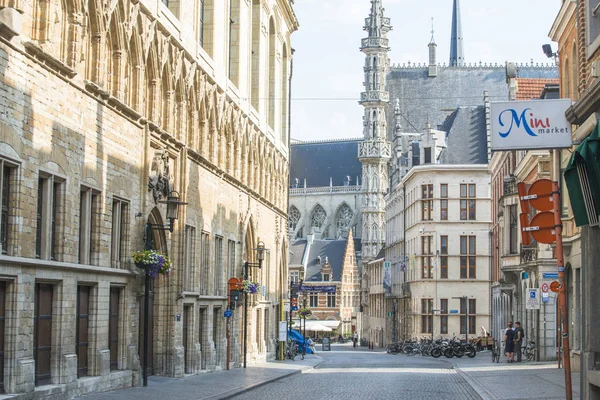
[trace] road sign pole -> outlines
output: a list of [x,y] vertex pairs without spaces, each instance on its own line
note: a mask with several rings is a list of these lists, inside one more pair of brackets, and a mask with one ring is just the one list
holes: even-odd
[[562,237],[561,206],[559,184],[555,180],[552,184],[552,194],[554,215],[556,242],[556,253],[560,286],[558,294],[560,326],[562,336],[563,358],[563,362],[565,377],[566,400],[572,400],[572,386],[571,377],[570,350],[567,317],[566,281],[564,271],[564,261]]

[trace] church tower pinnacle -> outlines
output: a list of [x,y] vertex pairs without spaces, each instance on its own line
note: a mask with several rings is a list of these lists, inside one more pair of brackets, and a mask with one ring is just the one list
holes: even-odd
[[387,139],[386,119],[385,110],[389,101],[389,94],[386,90],[386,77],[389,67],[388,53],[390,49],[387,34],[391,29],[390,19],[384,16],[384,10],[381,0],[371,0],[371,13],[365,20],[364,30],[368,33],[367,37],[361,40],[361,51],[365,54],[364,77],[364,90],[361,94],[360,104],[364,107],[363,127],[364,131],[364,141],[358,144],[358,157],[362,165],[362,191],[363,195],[362,232],[362,261],[368,261],[373,259],[385,244],[385,207],[384,198],[388,185],[388,166],[391,156],[391,144]]
[[450,55],[449,66],[463,66],[465,62],[464,54],[463,41],[462,28],[460,8],[460,0],[453,0],[452,27],[451,36]]

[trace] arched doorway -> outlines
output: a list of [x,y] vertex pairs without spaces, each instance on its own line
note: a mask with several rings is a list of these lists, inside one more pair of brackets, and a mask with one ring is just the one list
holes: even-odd
[[[148,330],[144,332],[144,295],[139,298],[140,319],[139,324],[139,354],[141,367],[146,369],[148,377],[154,374],[154,339],[155,325],[154,310],[155,280],[150,279],[149,302],[149,319]],[[166,237],[164,231],[155,229],[150,229],[146,224],[144,235],[144,240],[146,249],[153,249],[163,253],[168,254]],[[163,221],[159,210],[155,207],[150,214],[147,223],[155,225],[162,225]],[[143,367],[144,341],[144,335],[148,334],[148,365]]]

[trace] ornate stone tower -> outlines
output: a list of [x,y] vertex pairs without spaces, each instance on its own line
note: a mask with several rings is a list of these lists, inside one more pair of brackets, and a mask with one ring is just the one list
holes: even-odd
[[388,164],[391,157],[391,144],[387,139],[386,121],[385,110],[389,101],[389,94],[386,90],[386,76],[389,66],[388,53],[390,49],[387,34],[391,29],[390,19],[383,16],[384,11],[381,0],[371,0],[371,9],[370,16],[365,19],[364,30],[369,33],[361,42],[361,51],[365,54],[364,79],[365,91],[361,93],[360,104],[364,106],[364,141],[359,144],[358,157],[362,165],[363,210],[362,219],[362,258],[363,262],[373,259],[385,243],[385,210],[384,197],[388,189]]

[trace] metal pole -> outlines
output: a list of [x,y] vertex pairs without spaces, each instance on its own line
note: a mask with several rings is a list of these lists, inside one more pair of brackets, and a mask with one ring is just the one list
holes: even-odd
[[145,283],[144,306],[144,319],[143,323],[144,335],[144,341],[143,364],[143,385],[145,388],[148,384],[148,364],[149,340],[148,336],[149,314],[149,292],[151,280],[150,277],[146,271],[144,271],[145,275]]
[[231,317],[227,317],[229,318],[226,318],[226,338],[227,342],[226,359],[226,370],[230,370],[230,349],[231,345],[230,340],[230,321]]
[[560,317],[560,328],[562,335],[562,344],[564,357],[563,361],[565,376],[565,388],[567,400],[572,400],[572,387],[571,376],[570,353],[569,335],[567,317],[566,281],[564,271],[564,261],[562,237],[561,206],[559,183],[555,180],[552,185],[552,192],[554,213],[556,244],[556,251],[558,271],[560,285],[558,294]]
[[[247,364],[247,323],[248,301],[248,293],[244,291],[244,304],[243,337],[244,344],[243,345],[243,368],[246,368]],[[249,266],[248,262],[244,262],[244,279],[248,279],[248,270]]]
[[466,324],[465,337],[466,343],[468,343],[468,339],[469,325],[469,301],[468,297],[465,296],[465,308],[466,320]]

